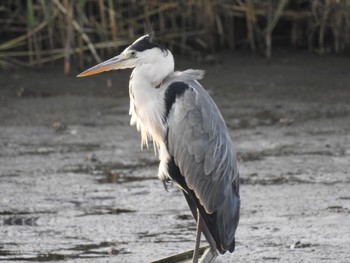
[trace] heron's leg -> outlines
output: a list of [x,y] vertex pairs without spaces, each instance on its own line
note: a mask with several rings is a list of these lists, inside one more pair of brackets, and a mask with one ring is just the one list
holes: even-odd
[[211,235],[209,231],[206,227],[205,225],[204,225],[202,230],[205,235],[206,239],[210,246],[210,250],[214,253],[212,254],[217,254],[216,245],[215,241]]
[[[209,231],[205,224],[203,224],[202,229],[202,231],[205,235],[206,239],[208,242],[210,246],[209,248],[205,250],[198,263],[213,263],[218,255],[218,253],[216,249],[216,245],[215,241],[209,232]],[[203,223],[203,220],[202,221]]]
[[198,263],[199,253],[199,249],[201,236],[202,226],[202,219],[199,211],[197,208],[197,222],[196,239],[195,246],[193,254],[193,263]]

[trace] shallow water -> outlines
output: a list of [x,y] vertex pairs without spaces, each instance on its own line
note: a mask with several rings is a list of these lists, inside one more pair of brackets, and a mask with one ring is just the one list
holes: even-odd
[[[135,128],[129,126],[127,87],[128,72],[107,74],[87,79],[79,79],[57,76],[53,68],[43,72],[0,72],[2,90],[0,112],[0,234],[0,260],[15,262],[60,262],[147,262],[192,248],[194,244],[195,224],[183,196],[174,186],[167,193],[156,176],[158,162],[152,149],[140,151],[140,140]],[[236,253],[218,258],[219,262],[350,262],[348,250],[350,243],[350,179],[349,174],[350,150],[350,96],[349,59],[333,57],[318,57],[308,54],[279,54],[269,64],[263,59],[246,54],[219,54],[220,63],[205,66],[208,76],[202,81],[222,111],[237,149],[242,180],[241,193],[242,202],[241,219],[237,234]],[[105,88],[106,79],[112,79],[116,89]],[[179,67],[188,68],[193,63],[180,60]],[[19,88],[27,92],[17,94]]]

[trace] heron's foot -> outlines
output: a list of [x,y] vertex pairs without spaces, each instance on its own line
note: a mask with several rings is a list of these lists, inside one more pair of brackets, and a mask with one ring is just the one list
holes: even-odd
[[210,263],[214,262],[216,258],[218,255],[217,251],[210,248],[209,248],[205,250],[202,256],[199,260],[199,263]]

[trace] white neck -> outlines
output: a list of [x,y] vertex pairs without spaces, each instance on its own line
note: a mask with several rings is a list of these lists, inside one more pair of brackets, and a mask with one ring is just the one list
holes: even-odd
[[165,129],[162,117],[164,110],[164,100],[162,99],[164,91],[156,88],[162,81],[165,78],[174,71],[174,61],[172,55],[169,50],[167,55],[162,53],[161,57],[157,56],[157,61],[153,62],[145,63],[139,65],[134,69],[130,78],[129,88],[130,96],[130,109],[129,113],[131,116],[131,125],[135,125],[141,134],[141,143],[148,146],[148,138],[154,139],[152,140],[158,147],[162,140]]

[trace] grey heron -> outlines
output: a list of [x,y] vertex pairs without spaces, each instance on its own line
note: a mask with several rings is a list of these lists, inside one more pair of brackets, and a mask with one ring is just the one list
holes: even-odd
[[239,189],[239,173],[237,164],[236,153],[224,120],[219,110],[214,102],[198,81],[204,76],[204,71],[190,69],[182,72],[174,71],[174,59],[170,50],[153,41],[153,32],[139,38],[119,55],[97,65],[81,73],[77,77],[83,77],[106,71],[129,68],[134,68],[130,78],[129,86],[131,125],[135,125],[141,136],[142,145],[148,145],[148,141],[152,140],[160,161],[158,172],[158,176],[163,182],[166,190],[170,181],[174,182],[182,191],[194,217],[197,222],[197,231],[193,262],[198,262],[198,251],[201,233],[203,233],[210,245],[214,260],[218,252],[222,254],[227,251],[233,252],[235,248],[235,234],[239,219],[240,202]]

